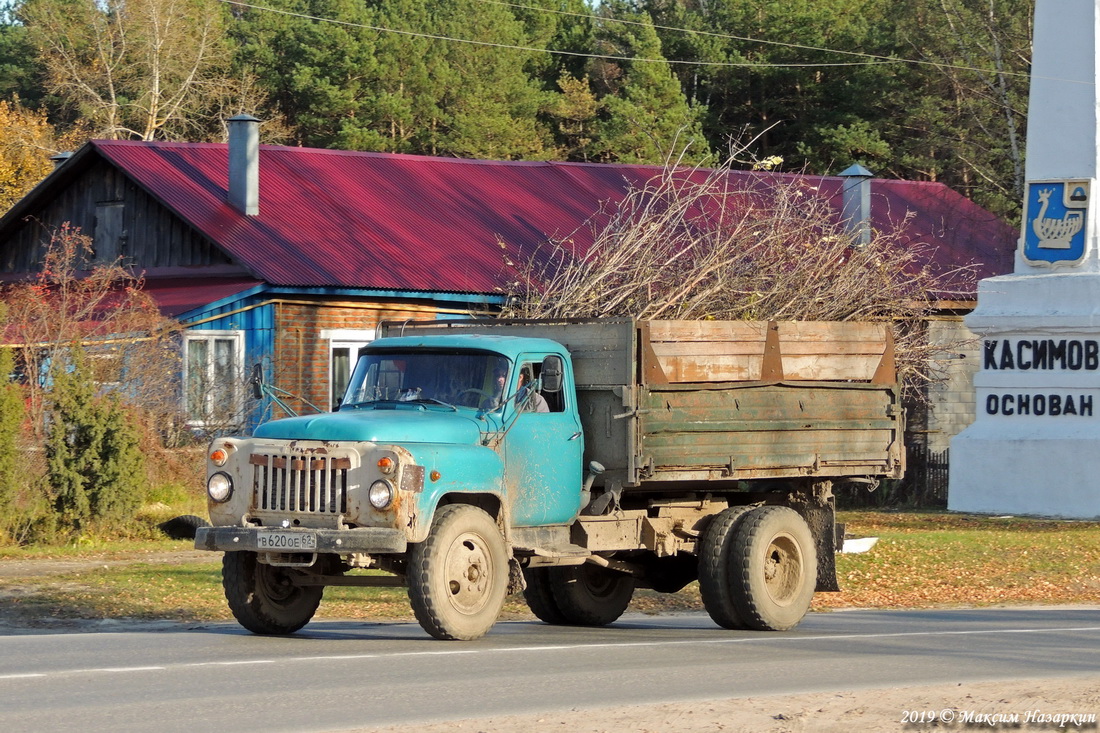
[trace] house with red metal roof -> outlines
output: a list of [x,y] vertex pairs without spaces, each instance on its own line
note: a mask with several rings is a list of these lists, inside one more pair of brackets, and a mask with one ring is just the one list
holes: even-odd
[[[36,271],[50,232],[68,221],[93,238],[96,261],[122,260],[145,279],[145,287],[165,313],[187,325],[184,349],[187,378],[218,380],[260,362],[279,386],[327,409],[338,399],[357,348],[372,339],[380,320],[456,317],[498,307],[513,269],[507,263],[531,261],[549,241],[567,239],[583,254],[601,217],[632,188],[640,188],[663,171],[654,166],[472,160],[258,145],[254,118],[232,120],[229,145],[93,140],[66,160],[0,219],[0,278],[10,281]],[[871,179],[868,211],[860,214],[883,230],[909,216],[905,236],[929,249],[932,267],[973,266],[978,278],[1011,272],[1016,233],[992,214],[939,183]],[[810,186],[842,208],[844,178],[734,171],[733,177],[771,177]],[[972,292],[943,303],[946,312],[963,312],[974,305]],[[237,379],[227,401],[244,401],[244,379]],[[210,405],[192,404],[187,407],[197,424]]]

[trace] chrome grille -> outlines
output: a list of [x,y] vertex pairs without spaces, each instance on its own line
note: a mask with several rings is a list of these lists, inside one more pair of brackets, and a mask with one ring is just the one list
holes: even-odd
[[253,467],[254,510],[326,515],[344,514],[347,510],[348,474],[351,468],[351,460],[345,457],[317,456],[295,456],[255,453],[250,455],[249,462]]

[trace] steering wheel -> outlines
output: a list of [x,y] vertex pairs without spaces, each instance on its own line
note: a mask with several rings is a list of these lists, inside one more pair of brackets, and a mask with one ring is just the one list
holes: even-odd
[[484,390],[476,388],[466,388],[458,392],[455,397],[455,401],[459,404],[464,404],[463,396],[468,393],[472,393],[480,397],[476,406],[479,409],[483,409],[486,402],[491,406],[495,398],[491,394]]

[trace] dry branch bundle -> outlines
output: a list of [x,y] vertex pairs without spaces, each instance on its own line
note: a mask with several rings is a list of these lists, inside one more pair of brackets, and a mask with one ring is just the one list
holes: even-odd
[[891,230],[873,230],[869,244],[858,245],[828,198],[806,179],[761,173],[747,179],[732,174],[728,165],[714,169],[668,168],[643,186],[629,190],[622,200],[593,218],[590,245],[582,249],[576,236],[549,242],[516,270],[502,317],[527,318],[625,316],[648,319],[888,321],[894,324],[903,381],[912,386],[938,379],[936,354],[958,350],[958,344],[928,345],[920,325],[939,299],[973,289],[973,272],[965,268],[938,273],[930,265],[933,248],[906,235],[909,215]]

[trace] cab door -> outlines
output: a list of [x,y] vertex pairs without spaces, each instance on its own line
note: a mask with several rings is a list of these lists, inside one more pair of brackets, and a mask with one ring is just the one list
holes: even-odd
[[[526,368],[534,375],[536,388],[540,383],[542,361],[546,354],[526,354],[516,361],[517,368],[511,379],[512,391],[516,396],[506,408],[506,422],[510,422],[502,444],[502,455],[505,466],[505,490],[510,500],[513,526],[532,526],[567,523],[575,517],[580,507],[582,482],[583,436],[579,420],[571,369],[565,369],[560,392],[554,393],[542,392],[548,412],[534,412],[535,399],[525,399],[520,393],[519,375]],[[568,365],[568,357],[561,356],[564,361]]]

